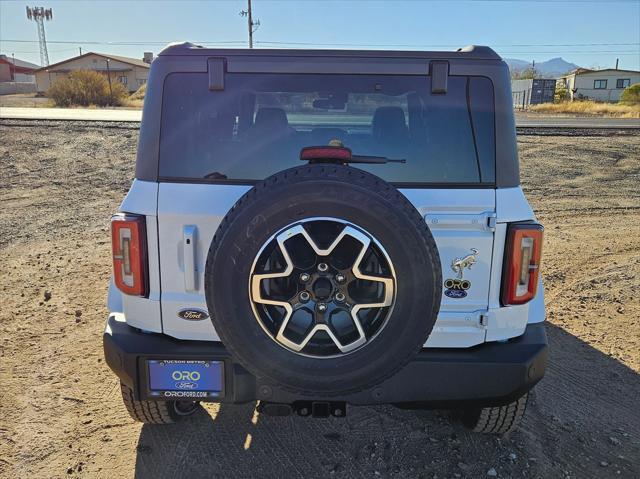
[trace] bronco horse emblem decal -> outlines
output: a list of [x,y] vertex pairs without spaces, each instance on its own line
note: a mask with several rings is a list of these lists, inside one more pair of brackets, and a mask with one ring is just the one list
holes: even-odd
[[457,273],[457,279],[462,279],[464,269],[470,269],[477,261],[478,250],[474,248],[471,248],[471,253],[461,258],[456,258],[452,261],[451,266],[452,270]]

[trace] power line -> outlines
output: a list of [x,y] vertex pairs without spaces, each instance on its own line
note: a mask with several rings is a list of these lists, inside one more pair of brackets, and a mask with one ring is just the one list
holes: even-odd
[[[640,55],[640,49],[624,50],[605,49],[601,50],[568,50],[564,48],[597,47],[619,47],[640,46],[640,42],[615,43],[611,42],[599,42],[597,43],[578,43],[504,44],[491,44],[493,48],[498,49],[502,55],[548,55],[561,54],[582,55],[605,54],[630,55]],[[402,48],[458,48],[460,44],[402,44],[344,43],[295,42],[265,40],[254,43],[265,46],[305,46],[328,47]],[[49,44],[99,45],[112,46],[164,46],[171,42],[163,41],[138,41],[134,42],[122,41],[83,41],[47,40]],[[214,41],[193,42],[200,45],[223,46],[246,45],[245,40],[220,40]],[[36,40],[7,39],[0,39],[0,43],[40,43]],[[505,48],[558,48],[554,50],[546,51],[528,50],[501,50]],[[61,52],[73,50],[74,48],[55,50],[55,52]],[[16,51],[16,53],[38,53],[29,51]]]
[[501,52],[501,56],[510,55],[553,55],[558,54],[579,55],[605,54],[628,55],[632,55],[637,56],[639,52],[617,51],[603,51],[583,52],[585,51],[577,52],[565,52],[567,51],[559,52],[552,52],[554,51],[546,52],[534,52],[529,51],[525,52]]
[[[272,45],[290,45],[311,46],[315,45],[328,46],[371,47],[429,47],[433,48],[458,47],[461,45],[459,44],[399,44],[387,43],[383,44],[367,43],[335,43],[283,41],[256,41],[257,44]],[[544,43],[536,44],[532,43],[528,44],[490,44],[494,48],[498,48],[515,47],[519,48],[532,47],[582,47],[605,46],[640,46],[640,42],[616,43],[601,43]],[[47,43],[54,44],[72,44],[126,46],[167,45],[170,41],[138,41],[134,42],[120,41],[88,41],[48,40]],[[210,44],[245,44],[245,40],[219,40],[213,41],[192,42],[205,45]],[[0,42],[13,43],[38,43],[38,40],[6,39],[0,39]]]
[[[71,47],[73,48],[69,48],[54,50],[48,50],[49,53],[57,53],[69,51],[75,51],[77,47]],[[12,54],[13,53],[39,53],[39,51],[35,51],[33,50],[29,51],[19,50],[15,50],[11,49]]]
[[[113,42],[109,41],[71,41],[47,40],[47,43],[52,44],[74,44],[97,45],[133,46],[158,45],[163,46],[172,43],[169,41],[155,41],[133,42],[121,42],[117,41]],[[229,44],[234,43],[241,44],[245,44],[246,40],[230,40],[226,41],[218,41],[196,42],[192,42],[199,44]],[[11,39],[0,39],[0,42],[15,43],[38,43],[38,41],[33,40]]]
[[[613,4],[618,3],[629,4],[633,4],[637,3],[637,0],[419,0],[431,3],[564,3],[575,4],[584,3]],[[366,1],[368,2],[375,1],[389,1],[387,0],[350,0],[354,2],[360,1],[362,2]],[[323,0],[326,1],[339,1],[343,2],[345,0]]]
[[[415,47],[422,47],[426,46],[431,47],[456,47],[460,44],[382,44],[360,43],[328,43],[306,42],[267,41],[259,41],[255,43],[269,44],[310,45],[354,46],[383,46],[388,47],[392,46]],[[640,41],[633,43],[586,43],[564,44],[491,44],[492,47],[574,47],[607,46],[633,46],[640,45]]]

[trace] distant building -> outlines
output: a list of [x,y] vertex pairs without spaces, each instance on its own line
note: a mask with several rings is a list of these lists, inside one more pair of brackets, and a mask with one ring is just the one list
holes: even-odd
[[147,81],[150,65],[150,59],[149,54],[145,54],[146,61],[133,58],[89,52],[39,69],[35,71],[37,88],[37,92],[45,92],[58,78],[65,77],[70,71],[85,70],[94,70],[105,75],[110,74],[111,80],[120,82],[131,92],[135,91]]
[[38,65],[15,58],[7,56],[9,55],[0,54],[0,82],[20,82],[35,83],[35,78],[34,71],[41,67]]
[[625,88],[640,82],[640,71],[612,69],[594,70],[579,68],[560,78],[559,82],[561,86],[567,89],[569,97],[572,101],[576,99],[589,99],[607,102],[617,102]]
[[32,93],[36,91],[35,78],[34,72],[40,67],[38,65],[21,60],[8,55],[0,54],[0,95],[23,93]]
[[519,108],[526,108],[531,105],[546,103],[552,103],[554,99],[556,83],[556,79],[518,79],[511,82],[514,107]]

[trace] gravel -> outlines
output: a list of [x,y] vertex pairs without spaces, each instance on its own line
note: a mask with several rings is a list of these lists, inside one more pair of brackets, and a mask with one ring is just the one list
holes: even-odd
[[449,477],[521,477],[640,478],[640,417],[636,401],[640,394],[640,258],[640,161],[640,136],[520,136],[519,141],[523,187],[540,220],[546,225],[543,265],[551,356],[546,378],[534,390],[523,425],[509,437],[499,439],[467,432],[447,411],[405,411],[390,407],[352,407],[343,419],[273,418],[254,414],[254,405],[210,405],[184,423],[156,428],[133,423],[122,406],[117,380],[104,363],[101,340],[106,312],[105,301],[110,272],[109,219],[128,189],[133,173],[138,130],[136,126],[69,122],[0,122],[0,255],[0,384],[0,477],[66,477],[68,473],[85,477],[340,477]]

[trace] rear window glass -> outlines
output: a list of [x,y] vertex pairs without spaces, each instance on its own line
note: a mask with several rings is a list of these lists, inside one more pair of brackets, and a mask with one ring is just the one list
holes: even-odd
[[162,179],[196,179],[253,183],[286,168],[301,165],[300,150],[305,147],[327,145],[339,141],[356,155],[404,159],[405,163],[365,164],[351,165],[371,172],[390,182],[403,184],[424,183],[493,183],[495,178],[494,101],[492,84],[487,78],[450,76],[446,94],[432,94],[430,76],[299,74],[226,74],[224,91],[209,91],[207,73],[173,73],[165,79],[162,110],[159,172]]

